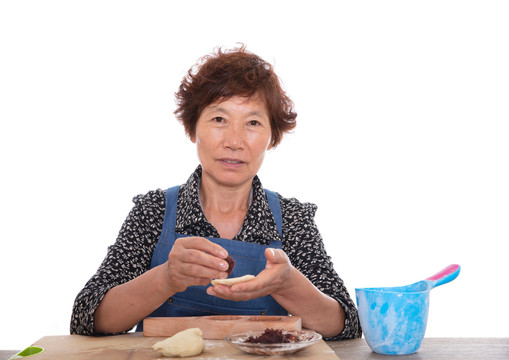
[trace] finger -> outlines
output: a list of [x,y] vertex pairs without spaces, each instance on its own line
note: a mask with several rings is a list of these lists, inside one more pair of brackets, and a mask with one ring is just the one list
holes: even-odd
[[192,277],[198,277],[208,279],[208,283],[212,278],[226,278],[228,275],[226,271],[228,266],[226,262],[215,257],[202,253],[198,255],[200,258],[205,257],[203,260],[189,261],[182,261],[180,265],[180,270],[184,275]]
[[190,249],[192,250],[187,250],[181,258],[183,262],[192,265],[196,264],[210,268],[219,271],[227,271],[229,267],[228,262],[222,259],[200,250]]
[[255,291],[259,289],[264,287],[264,285],[266,282],[264,279],[264,275],[263,271],[260,273],[255,277],[250,276],[250,278],[246,279],[242,279],[243,281],[236,282],[229,287],[230,289],[234,289],[237,291]]
[[183,246],[188,249],[193,249],[200,250],[204,252],[208,253],[221,259],[225,259],[228,255],[228,252],[222,247],[205,238],[201,237],[185,237],[176,239],[176,242],[182,243]]
[[198,264],[219,271],[226,271],[229,266],[228,262],[224,260],[228,255],[227,251],[220,246],[204,238],[198,237],[187,237],[183,238],[180,238],[175,241],[174,249],[174,253],[182,262],[190,264]]
[[223,299],[237,301],[245,301],[260,297],[265,295],[255,292],[246,292],[236,293],[232,292],[231,288],[227,286],[223,285],[212,286],[207,288],[207,294],[218,297]]
[[281,249],[267,248],[265,251],[265,255],[267,259],[268,262],[275,263],[286,263],[288,260],[286,253],[282,250]]

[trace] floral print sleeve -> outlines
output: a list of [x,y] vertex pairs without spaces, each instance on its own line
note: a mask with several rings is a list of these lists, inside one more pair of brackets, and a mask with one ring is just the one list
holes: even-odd
[[124,283],[142,274],[150,268],[151,257],[161,232],[165,207],[165,190],[156,190],[142,196],[138,196],[133,199],[135,204],[122,226],[115,243],[109,247],[105,258],[97,271],[87,283],[82,291],[78,294],[74,303],[70,328],[71,334],[94,335],[94,314],[102,299],[111,288]]
[[320,234],[314,220],[315,213],[317,209],[316,205],[307,203],[301,203],[295,199],[286,199],[280,196],[283,218],[283,249],[289,257],[292,264],[312,282],[319,290],[333,298],[343,307],[346,316],[344,329],[342,333],[334,337],[329,338],[325,340],[334,340],[356,338],[361,337],[361,330],[357,310],[343,282],[334,269],[331,259],[327,254]]

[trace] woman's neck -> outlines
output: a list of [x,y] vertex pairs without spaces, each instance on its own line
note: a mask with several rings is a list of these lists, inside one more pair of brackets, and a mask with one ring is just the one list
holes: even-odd
[[231,239],[240,231],[250,204],[251,183],[247,183],[242,186],[236,187],[222,186],[202,178],[199,187],[199,195],[203,211],[207,219],[216,229],[222,237]]

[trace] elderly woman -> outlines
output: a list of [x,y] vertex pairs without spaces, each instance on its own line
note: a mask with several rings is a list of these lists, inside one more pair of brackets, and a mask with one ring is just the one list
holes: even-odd
[[[128,331],[148,316],[193,316],[219,314],[276,314],[301,316],[303,327],[315,330],[330,340],[360,337],[361,333],[356,309],[342,281],[334,270],[314,221],[315,205],[298,201],[264,189],[257,175],[267,150],[278,146],[284,133],[294,128],[296,116],[292,102],[283,90],[271,65],[243,48],[226,51],[219,50],[203,59],[189,70],[176,95],[177,105],[176,116],[183,124],[190,139],[197,147],[200,164],[184,185],[163,190],[156,190],[134,198],[134,206],[124,223],[115,244],[110,247],[103,263],[76,298],[71,321],[71,333],[84,334],[122,333]],[[227,278],[230,257],[235,263],[231,277],[253,274],[255,279],[229,286],[219,284],[210,287],[211,280]]]

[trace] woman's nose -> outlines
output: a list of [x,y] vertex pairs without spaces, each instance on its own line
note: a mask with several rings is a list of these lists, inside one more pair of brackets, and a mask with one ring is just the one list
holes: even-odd
[[242,129],[237,126],[229,126],[227,130],[225,132],[224,143],[225,147],[229,148],[232,150],[238,150],[243,148],[244,146],[244,135]]

